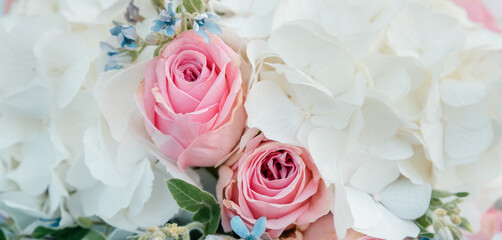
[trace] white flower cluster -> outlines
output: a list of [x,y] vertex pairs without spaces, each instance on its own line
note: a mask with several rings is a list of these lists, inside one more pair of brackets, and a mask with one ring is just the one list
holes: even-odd
[[222,24],[235,29],[249,29],[248,25],[259,25],[258,19],[274,19],[268,24],[260,24],[260,31],[249,34],[256,39],[249,44],[247,54],[255,69],[255,76],[245,105],[248,116],[248,126],[260,129],[270,139],[303,146],[309,149],[326,183],[332,187],[335,202],[332,210],[337,232],[340,238],[348,228],[382,239],[400,239],[418,234],[419,230],[411,221],[424,213],[429,203],[431,187],[451,191],[467,191],[472,194],[465,207],[469,216],[469,204],[475,207],[473,212],[482,213],[502,194],[502,188],[489,185],[500,173],[502,157],[500,134],[502,115],[501,99],[502,85],[502,36],[470,21],[464,11],[452,2],[443,0],[311,0],[281,0],[277,6],[270,1],[260,7],[253,1],[226,5],[228,17],[222,19]]
[[[348,228],[381,239],[398,240],[418,234],[419,228],[412,222],[427,210],[432,188],[451,191],[466,191],[471,193],[464,207],[472,222],[502,194],[501,174],[502,152],[501,138],[502,120],[502,36],[471,21],[463,10],[448,0],[222,0],[211,2],[216,12],[224,14],[220,24],[251,40],[247,48],[247,58],[254,67],[253,81],[249,85],[245,106],[248,116],[248,126],[260,129],[271,140],[302,146],[309,150],[334,199],[332,209],[336,231],[341,239]],[[102,73],[104,62],[97,43],[109,35],[112,20],[122,19],[129,0],[19,0],[10,14],[0,20],[0,202],[2,206],[20,210],[43,221],[60,217],[59,224],[66,225],[83,216],[98,216],[111,225],[130,231],[164,223],[179,211],[163,180],[175,177],[194,183],[198,178],[190,169],[183,173],[174,163],[167,168],[157,162],[162,156],[149,140],[139,111],[130,109],[135,103],[134,94],[146,68],[145,62],[119,72]],[[145,21],[136,25],[139,36],[145,37],[158,14],[149,1],[137,1]],[[147,48],[143,54],[152,57],[153,49]]]
[[[165,180],[175,176],[192,182],[187,175],[178,170],[166,171],[165,167],[159,165],[156,150],[144,140],[145,131],[142,123],[123,120],[110,124],[96,100],[100,89],[95,84],[104,66],[98,43],[109,35],[112,19],[123,19],[124,10],[130,1],[107,0],[94,0],[57,1],[19,0],[9,14],[0,20],[0,203],[4,207],[15,209],[39,219],[34,225],[44,222],[63,226],[74,223],[79,217],[98,216],[111,225],[130,231],[164,223],[177,214],[179,209],[165,185]],[[150,14],[153,19],[157,14],[151,5],[145,1],[142,14]],[[100,87],[110,87],[113,78]]]

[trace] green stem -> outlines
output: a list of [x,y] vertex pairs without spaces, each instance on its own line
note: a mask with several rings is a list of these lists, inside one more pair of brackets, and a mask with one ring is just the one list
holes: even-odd
[[185,240],[190,240],[190,232],[193,230],[197,230],[201,232],[202,233],[204,233],[204,226],[202,223],[198,222],[193,222],[185,226],[186,230],[182,235],[182,239]]

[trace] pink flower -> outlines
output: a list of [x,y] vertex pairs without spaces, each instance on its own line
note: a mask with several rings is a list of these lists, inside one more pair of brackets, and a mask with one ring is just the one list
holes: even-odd
[[243,94],[241,73],[239,69],[240,63],[240,57],[216,35],[210,35],[211,40],[209,44],[205,43],[203,38],[192,31],[186,31],[179,35],[162,51],[160,55],[149,63],[145,76],[144,83],[137,89],[136,98],[139,107],[145,116],[147,129],[154,143],[166,157],[176,160],[179,167],[184,169],[190,166],[215,166],[224,161],[238,142],[244,129],[246,116],[243,106]]
[[491,240],[496,235],[502,233],[502,211],[494,208],[492,208],[489,210],[482,216],[481,221],[481,230],[475,234],[468,236],[467,235],[468,239],[477,240]]
[[267,233],[273,238],[279,237],[284,230],[294,226],[306,224],[314,222],[322,216],[327,214],[331,207],[331,195],[320,175],[309,153],[302,148],[265,139],[262,133],[248,141],[242,154],[232,166],[222,166],[219,170],[219,178],[217,186],[217,193],[222,209],[222,224],[225,231],[231,231],[230,220],[234,215],[239,215],[250,228],[262,215],[267,218]]
[[501,32],[497,22],[490,12],[482,2],[481,0],[453,0],[457,5],[465,9],[470,19],[475,22],[482,24],[485,27],[489,29],[497,32]]
[[12,4],[16,2],[16,0],[6,0],[5,3],[5,5],[3,7],[3,11],[6,15],[7,14],[12,6]]

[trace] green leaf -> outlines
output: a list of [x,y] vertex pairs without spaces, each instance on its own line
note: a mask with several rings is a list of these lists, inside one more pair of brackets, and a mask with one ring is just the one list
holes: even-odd
[[472,233],[473,231],[472,227],[471,226],[471,225],[466,218],[462,217],[460,217],[461,221],[460,227],[463,229]]
[[457,192],[459,193],[455,193],[455,197],[456,196],[461,198],[469,196],[469,193],[467,192]]
[[79,226],[74,226],[60,229],[46,228],[48,227],[39,226],[31,234],[33,238],[43,238],[47,236],[49,236],[56,239],[83,239],[90,231],[90,229],[85,229]]
[[188,13],[203,13],[205,8],[204,3],[203,4],[202,0],[183,0],[183,5]]
[[204,234],[207,235],[214,234],[218,227],[220,219],[220,206],[214,197],[210,194],[202,190],[197,187],[179,179],[171,179],[166,182],[173,197],[179,206],[187,210],[187,211],[195,213],[192,220],[203,223],[205,225],[204,230]]
[[176,8],[175,12],[177,13],[181,13],[182,11],[182,6],[180,5]]
[[153,5],[158,8],[163,9],[165,5],[164,2],[164,0],[152,0]]
[[418,236],[418,238],[426,238],[430,239],[434,238],[435,234],[433,233],[429,233],[431,232],[423,231],[425,232],[420,232]]
[[203,223],[208,221],[211,219],[209,219],[211,212],[209,211],[212,211],[208,208],[204,206],[205,207],[200,208],[200,210],[193,216],[192,220],[194,221]]
[[7,238],[5,234],[1,228],[0,230],[0,240],[7,240]]
[[54,232],[55,230],[48,228],[40,226],[39,226],[31,233],[32,237],[37,238],[43,238],[45,236],[50,234]]
[[106,240],[105,236],[99,232],[95,230],[90,230],[85,237],[80,240]]
[[438,190],[432,190],[432,193],[431,198],[444,198],[449,197],[454,195],[455,194],[446,191]]

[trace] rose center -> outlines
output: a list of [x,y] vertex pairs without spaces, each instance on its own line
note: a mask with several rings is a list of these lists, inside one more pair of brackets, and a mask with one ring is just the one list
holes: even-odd
[[197,81],[201,73],[201,71],[202,70],[198,69],[198,66],[190,65],[186,66],[184,66],[181,70],[183,74],[184,80],[190,82],[192,82]]
[[268,154],[264,159],[261,166],[261,173],[263,177],[267,179],[272,181],[274,180],[278,180],[286,178],[296,171],[296,166],[294,162],[292,157],[288,151],[280,150],[275,152]]

